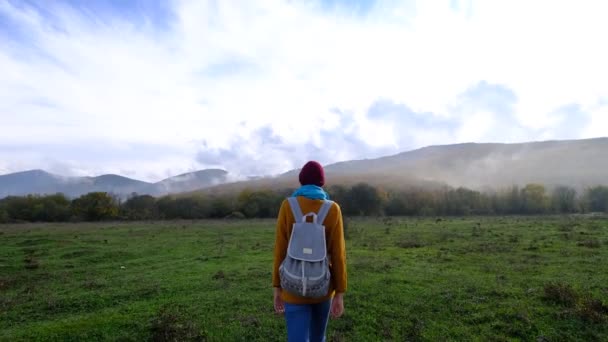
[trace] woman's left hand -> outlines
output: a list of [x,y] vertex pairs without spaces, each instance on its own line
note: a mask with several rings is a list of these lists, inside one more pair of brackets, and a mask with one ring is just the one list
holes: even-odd
[[283,299],[282,301],[281,294],[281,288],[274,288],[274,307],[275,313],[280,314],[284,314],[285,309]]
[[343,294],[344,293],[336,293],[332,301],[330,309],[330,314],[332,318],[339,318],[343,315],[344,311]]

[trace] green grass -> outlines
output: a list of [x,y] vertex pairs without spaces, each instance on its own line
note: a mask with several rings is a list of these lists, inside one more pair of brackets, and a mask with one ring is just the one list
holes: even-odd
[[[129,223],[0,225],[0,340],[106,340],[135,341],[150,340],[281,341],[286,335],[283,319],[272,312],[271,278],[274,220],[248,220],[244,221],[200,221]],[[418,340],[537,341],[608,341],[608,220],[582,217],[398,219],[372,219],[350,220],[347,233],[349,289],[345,297],[346,312],[342,319],[330,321],[328,336],[330,341]]]

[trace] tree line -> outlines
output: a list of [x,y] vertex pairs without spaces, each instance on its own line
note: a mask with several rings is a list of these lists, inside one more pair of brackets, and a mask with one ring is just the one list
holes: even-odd
[[[439,189],[410,188],[403,190],[388,190],[363,183],[352,186],[333,185],[327,188],[331,198],[339,203],[345,216],[368,216],[385,215],[389,216],[494,215],[561,214],[573,213],[608,212],[608,186],[590,187],[580,194],[572,187],[560,186],[549,191],[541,184],[529,184],[524,187],[515,186],[503,190],[481,192],[461,187],[457,188],[446,187]],[[48,222],[122,220],[231,218],[275,218],[281,203],[294,189],[279,190],[245,190],[233,195],[212,195],[168,196],[157,198],[147,195],[133,194],[125,200],[104,192],[92,192],[71,200],[62,194],[44,195],[10,196],[0,200],[0,223],[15,222]]]

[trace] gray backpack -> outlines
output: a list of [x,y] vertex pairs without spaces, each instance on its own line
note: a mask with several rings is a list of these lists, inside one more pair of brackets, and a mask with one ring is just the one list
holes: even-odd
[[[297,200],[294,196],[288,198],[295,220],[289,242],[286,256],[279,268],[281,287],[288,292],[305,297],[322,297],[328,294],[330,282],[330,274],[325,235],[325,229],[323,223],[333,203],[332,201],[325,201],[317,214],[311,212],[303,216]],[[306,222],[308,216],[312,216],[313,222]]]

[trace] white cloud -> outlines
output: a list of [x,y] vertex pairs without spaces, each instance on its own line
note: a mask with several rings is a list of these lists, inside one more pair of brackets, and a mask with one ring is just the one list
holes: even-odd
[[601,136],[606,134],[606,127],[608,127],[608,103],[602,103],[604,104],[599,104],[588,109],[590,113],[591,117],[591,123],[587,128],[584,134],[586,136]]
[[[367,13],[352,14],[344,9],[326,10],[316,2],[291,2],[275,0],[262,2],[222,1],[174,1],[169,23],[161,29],[148,22],[137,24],[120,17],[100,16],[53,2],[44,15],[32,8],[0,0],[0,18],[10,24],[0,26],[0,173],[27,168],[50,168],[73,173],[129,172],[136,177],[152,180],[206,166],[201,154],[240,149],[231,162],[214,161],[236,173],[278,173],[299,165],[302,155],[327,162],[374,156],[432,144],[468,141],[515,141],[565,137],[572,138],[608,135],[605,106],[597,106],[599,98],[608,97],[608,51],[602,43],[608,24],[603,17],[608,5],[600,1],[460,1],[455,11],[450,1],[380,2]],[[421,129],[415,122],[406,127],[399,115],[371,121],[366,113],[381,98],[409,107],[413,113],[431,113],[437,129]],[[462,94],[484,81],[510,90],[516,95],[507,113],[490,106],[462,102]],[[569,104],[578,104],[582,110],[569,116],[588,112],[589,124],[570,135],[556,111]],[[269,149],[265,140],[254,141],[257,129],[270,127],[282,143]],[[72,153],[70,146],[90,146],[91,153]],[[64,146],[50,154],[42,147],[51,144]],[[27,152],[11,152],[10,146],[27,146]],[[345,131],[338,107],[351,124]],[[140,158],[130,150],[134,145],[143,152]],[[111,157],[95,158],[103,149]],[[332,152],[324,155],[319,149],[322,145]]]

